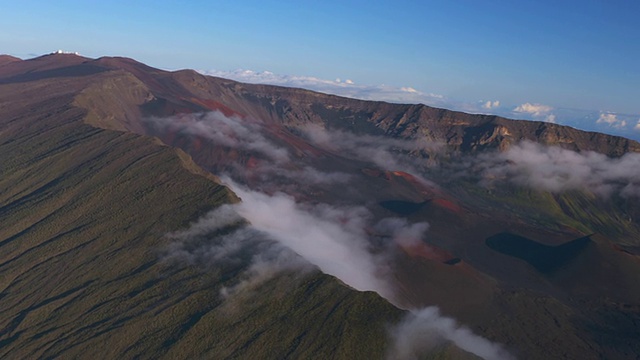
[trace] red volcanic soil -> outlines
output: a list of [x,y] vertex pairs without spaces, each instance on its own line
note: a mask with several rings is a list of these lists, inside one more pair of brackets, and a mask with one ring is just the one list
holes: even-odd
[[397,241],[397,245],[409,256],[413,258],[421,258],[429,260],[436,261],[449,264],[454,264],[459,262],[460,260],[444,250],[428,244],[421,242],[416,242],[409,244],[405,244],[401,241]]
[[227,117],[237,116],[238,117],[244,118],[245,116],[226,106],[221,103],[211,99],[188,98],[184,100],[197,104],[211,111],[219,111]]
[[455,203],[453,201],[442,198],[436,198],[432,200],[431,199],[431,203],[438,206],[439,207],[460,215],[464,213],[464,209]]
[[[407,207],[415,207],[414,211],[408,210],[405,215],[419,210],[421,208],[420,204],[431,204],[437,207],[448,211],[457,215],[464,215],[465,211],[463,207],[459,205],[440,189],[437,186],[408,173],[401,171],[388,171],[366,168],[361,170],[367,176],[382,178],[390,182],[391,186],[404,184],[409,186],[414,191],[422,196],[425,201],[420,203],[413,203],[399,200],[394,202],[402,203],[406,203]],[[388,204],[395,201],[387,201]]]

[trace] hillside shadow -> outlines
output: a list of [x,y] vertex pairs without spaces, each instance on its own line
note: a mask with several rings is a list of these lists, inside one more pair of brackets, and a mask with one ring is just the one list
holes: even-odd
[[417,203],[408,201],[396,200],[379,201],[379,205],[388,210],[397,214],[402,215],[410,215],[419,211],[428,203],[428,201]]
[[488,247],[503,254],[518,258],[525,261],[542,273],[551,273],[569,263],[581,254],[591,242],[590,235],[573,240],[558,246],[553,246],[545,245],[527,238],[507,232],[503,232],[487,238],[485,242]]
[[87,64],[83,64],[79,66],[77,65],[66,67],[58,68],[40,71],[30,72],[9,77],[0,80],[0,84],[21,83],[51,78],[64,77],[78,77],[92,75],[110,70],[103,67]]

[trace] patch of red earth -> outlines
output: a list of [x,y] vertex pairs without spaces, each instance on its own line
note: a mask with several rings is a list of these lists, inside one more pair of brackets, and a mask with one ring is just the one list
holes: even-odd
[[396,177],[403,179],[414,186],[418,190],[425,195],[443,195],[442,190],[438,189],[436,185],[429,182],[414,175],[407,173],[403,171],[394,171],[390,173]]
[[438,248],[434,246],[421,242],[417,242],[413,241],[411,244],[407,244],[401,239],[396,240],[396,244],[409,256],[413,258],[417,257],[429,260],[441,262],[446,262],[455,259],[455,257],[446,251]]
[[464,213],[464,209],[452,200],[447,199],[443,191],[439,189],[436,185],[432,185],[427,182],[411,174],[401,171],[393,171],[392,174],[397,177],[405,180],[411,184],[422,194],[426,196],[433,197],[430,203],[459,215]]
[[443,249],[424,243],[417,243],[408,245],[404,245],[400,242],[397,242],[398,246],[409,256],[412,258],[416,258],[428,260],[455,266],[458,271],[475,280],[481,283],[486,283],[488,279],[481,274],[472,266]]
[[396,179],[402,179],[410,184],[420,193],[427,198],[431,198],[430,202],[439,207],[447,210],[456,214],[461,215],[465,213],[465,211],[462,207],[452,200],[445,198],[446,196],[442,190],[411,174],[401,171],[385,171],[377,169],[372,169],[366,168],[361,171],[368,176],[384,178],[386,180],[392,182]]
[[188,98],[183,99],[185,100],[198,105],[211,111],[220,111],[224,116],[229,117],[235,116],[237,117],[244,118],[245,116],[239,113],[225,105],[219,102],[212,99]]
[[441,208],[448,210],[456,214],[460,215],[464,214],[464,209],[455,203],[453,201],[442,198],[436,198],[431,200],[431,203],[440,207]]

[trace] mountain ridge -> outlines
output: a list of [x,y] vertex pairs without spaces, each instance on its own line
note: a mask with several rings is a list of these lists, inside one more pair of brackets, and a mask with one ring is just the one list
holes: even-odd
[[[290,88],[271,85],[249,84],[203,75],[192,70],[181,70],[170,72],[150,67],[129,58],[119,57],[105,57],[90,59],[68,54],[52,54],[22,62],[64,57],[64,63],[74,66],[98,66],[104,69],[125,71],[133,75],[153,93],[158,101],[163,100],[184,111],[208,111],[233,108],[241,100],[248,100],[257,104],[252,108],[238,109],[238,115],[255,117],[264,120],[273,119],[275,113],[282,117],[284,126],[294,125],[301,119],[315,123],[319,123],[318,111],[329,118],[351,119],[349,125],[354,129],[363,121],[370,123],[385,134],[405,138],[419,136],[438,141],[443,141],[454,149],[464,151],[493,148],[504,150],[514,143],[524,140],[533,140],[540,143],[554,145],[577,151],[594,151],[617,157],[629,152],[640,152],[640,143],[618,136],[576,129],[568,126],[536,121],[509,119],[494,115],[473,114],[436,108],[421,104],[398,104],[379,101],[360,100],[298,88]],[[204,101],[217,99],[227,97],[228,104],[207,105]],[[191,93],[192,98],[172,98],[166,93]],[[343,108],[357,109],[347,113],[340,113]],[[159,79],[153,79],[143,73],[158,75]],[[139,131],[138,125],[129,125],[135,128],[129,130]],[[155,115],[151,108],[145,115]]]
[[[0,220],[5,225],[0,232],[0,299],[0,355],[13,358],[66,357],[152,358],[217,357],[301,356],[306,357],[367,358],[382,356],[386,344],[385,323],[396,321],[402,313],[374,294],[354,292],[332,277],[314,271],[307,275],[289,274],[255,289],[263,295],[261,301],[233,300],[252,311],[230,311],[220,293],[226,287],[234,287],[244,269],[226,265],[210,268],[169,261],[163,253],[171,249],[168,233],[187,227],[213,208],[237,202],[238,198],[211,174],[202,170],[182,150],[170,147],[151,137],[93,127],[85,122],[89,111],[75,105],[78,93],[92,85],[91,76],[105,76],[103,71],[88,76],[59,76],[45,63],[47,78],[38,76],[0,84],[0,100],[3,110],[0,120]],[[360,324],[344,330],[341,322],[348,318],[355,324],[366,322],[375,313],[376,327],[368,328]],[[308,327],[291,326],[286,321],[289,311],[295,311]],[[359,348],[361,342],[371,342],[371,347]],[[339,329],[343,334],[342,338],[331,337]],[[278,324],[278,332],[271,331],[273,324]],[[330,345],[319,346],[317,338]]]
[[[585,189],[556,193],[509,184],[483,187],[465,178],[450,178],[429,167],[430,182],[398,167],[400,163],[382,164],[350,153],[351,148],[328,147],[307,137],[304,126],[313,125],[348,143],[363,141],[369,152],[386,145],[401,150],[380,155],[398,154],[423,161],[440,156],[443,163],[457,163],[452,154],[494,156],[528,140],[582,152],[596,151],[613,158],[638,151],[640,145],[632,140],[545,123],[510,120],[488,115],[474,115],[416,105],[356,100],[304,90],[242,83],[204,76],[188,69],[169,73],[126,58],[106,57],[93,60],[66,54],[54,54],[32,62],[0,66],[0,107],[0,150],[3,154],[0,207],[2,220],[13,225],[0,233],[3,306],[0,310],[6,331],[0,335],[0,352],[8,356],[79,356],[87,351],[113,356],[178,357],[182,355],[232,357],[382,357],[389,348],[387,327],[407,315],[372,292],[358,293],[339,280],[316,271],[306,275],[284,273],[257,286],[256,294],[242,292],[235,317],[230,317],[223,293],[241,282],[247,265],[169,261],[161,254],[168,245],[182,246],[187,258],[208,252],[197,243],[178,244],[169,235],[192,225],[212,209],[240,200],[214,176],[236,170],[246,185],[263,185],[266,197],[278,192],[278,182],[264,179],[271,166],[292,201],[308,201],[305,206],[336,200],[366,204],[374,219],[402,217],[409,225],[429,220],[428,238],[390,237],[381,223],[368,225],[361,231],[374,239],[375,255],[387,251],[398,288],[398,302],[410,307],[441,305],[443,315],[456,317],[486,339],[503,343],[522,357],[623,357],[640,350],[632,340],[640,331],[633,323],[640,315],[634,306],[640,260],[619,246],[637,241],[638,222],[632,201],[620,198],[615,203]],[[502,232],[534,248],[548,249],[597,231],[585,250],[555,263],[553,275],[541,272],[517,252],[495,251],[486,242]],[[287,174],[307,169],[330,175],[328,183],[302,181]],[[430,148],[415,151],[403,148],[416,138],[443,145],[445,156]],[[436,347],[437,354],[457,358],[471,355],[452,346]],[[189,127],[195,125],[230,131],[212,138]],[[335,224],[359,215],[354,210]],[[619,319],[629,319],[624,327],[615,327]],[[161,319],[151,327],[152,312]],[[581,276],[595,273],[591,282]],[[112,267],[113,260],[126,265]]]

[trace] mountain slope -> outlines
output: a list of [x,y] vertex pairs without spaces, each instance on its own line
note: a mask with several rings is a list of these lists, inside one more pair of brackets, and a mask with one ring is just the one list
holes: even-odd
[[236,196],[193,163],[184,152],[165,146],[150,137],[96,128],[86,124],[87,111],[72,105],[80,92],[95,81],[82,72],[60,74],[54,64],[34,64],[48,73],[26,78],[21,73],[4,76],[0,91],[3,111],[0,120],[0,152],[2,156],[0,184],[0,290],[0,355],[9,358],[90,357],[111,358],[266,357],[367,358],[383,356],[386,341],[385,325],[398,319],[401,313],[374,294],[359,293],[345,287],[333,278],[314,272],[301,277],[293,274],[272,280],[256,290],[261,296],[235,300],[241,310],[230,309],[220,294],[223,287],[233,285],[236,268],[196,266],[164,259],[169,243],[165,234],[184,228],[206,212],[222,204],[237,202]]
[[[176,261],[171,255],[176,240],[164,235],[183,229],[197,229],[193,222],[221,204],[238,200],[210,174],[230,176],[241,185],[272,199],[290,201],[309,214],[332,215],[330,224],[349,229],[354,218],[358,235],[367,238],[366,249],[393,292],[389,299],[399,307],[416,309],[436,305],[487,339],[504,344],[521,358],[625,358],[640,351],[637,339],[640,334],[640,262],[638,258],[640,209],[635,201],[618,193],[608,199],[589,187],[557,192],[506,181],[488,170],[516,163],[505,155],[525,141],[571,150],[571,159],[581,156],[615,161],[640,150],[638,142],[551,124],[460,113],[418,105],[404,105],[355,100],[303,90],[241,83],[201,75],[192,71],[165,72],[125,58],[86,59],[69,55],[52,55],[0,66],[1,150],[3,155],[0,206],[3,223],[12,224],[2,231],[3,320],[7,329],[0,338],[3,355],[79,355],[86,351],[109,351],[110,356],[187,357],[308,357],[381,358],[389,348],[387,327],[405,314],[371,292],[359,293],[322,274],[286,270],[236,298],[225,298],[228,289],[241,284],[251,266],[201,261],[208,248],[189,248],[197,261]],[[416,341],[448,333],[434,322],[422,323]],[[450,346],[435,346],[442,356],[464,357],[470,354]],[[552,266],[523,250],[555,256]],[[393,223],[411,231],[396,234],[389,229]],[[314,242],[312,235],[303,234],[301,241]],[[273,205],[268,213],[287,210]],[[358,253],[347,260],[358,264]],[[106,339],[117,344],[105,349]]]

